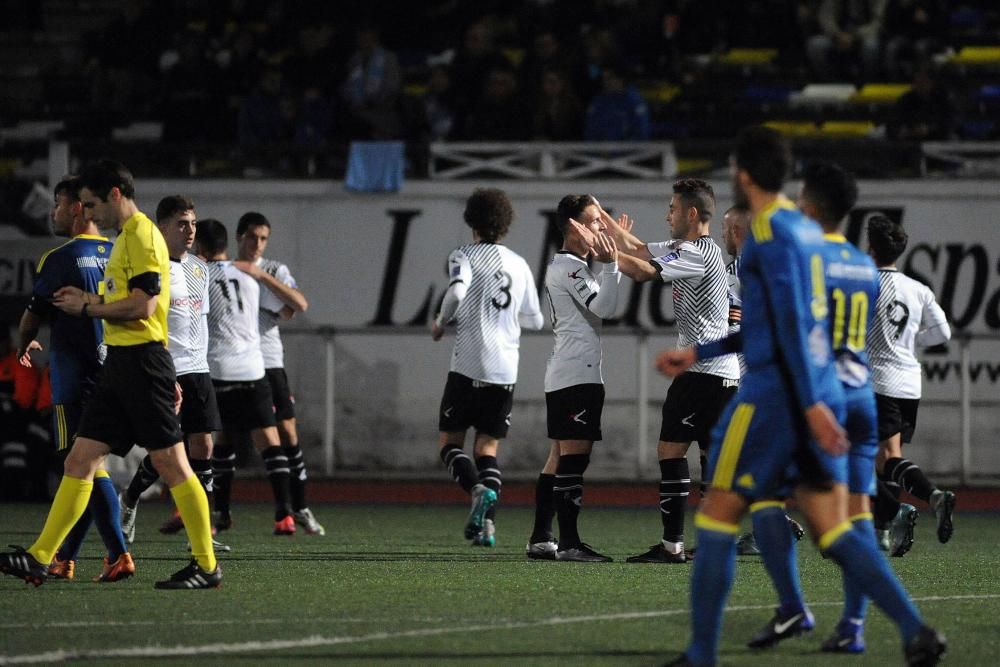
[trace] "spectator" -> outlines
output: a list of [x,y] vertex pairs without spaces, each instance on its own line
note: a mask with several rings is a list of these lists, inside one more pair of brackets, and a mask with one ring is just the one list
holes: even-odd
[[487,21],[481,20],[466,28],[463,46],[458,51],[452,63],[452,82],[460,125],[464,121],[464,117],[478,104],[485,91],[484,85],[491,71],[497,68],[509,67],[509,63],[501,54],[494,43],[493,31]]
[[470,140],[499,141],[519,141],[528,139],[530,118],[518,89],[516,77],[508,65],[490,70],[486,81],[485,92],[479,103],[474,107],[465,120],[463,128],[463,136]]
[[428,82],[428,91],[416,104],[416,108],[412,113],[414,128],[415,133],[427,142],[441,141],[450,137],[455,126],[455,103],[451,80],[451,72],[449,68],[441,63],[431,67]]
[[533,123],[533,138],[555,141],[579,141],[582,137],[582,130],[584,109],[580,100],[572,88],[565,73],[556,69],[548,69],[543,72],[539,95],[536,101]]
[[400,137],[401,131],[401,120],[399,110],[399,97],[402,85],[399,64],[396,55],[381,45],[378,29],[370,24],[358,29],[356,41],[357,48],[348,61],[347,77],[341,88],[341,94],[347,106],[347,120],[352,138],[384,140]]
[[566,72],[574,72],[573,59],[565,51],[555,31],[543,28],[534,35],[532,46],[520,67],[521,91],[532,99],[542,94],[543,76],[547,70],[560,70]]
[[628,85],[620,68],[609,66],[604,69],[602,77],[603,90],[592,99],[587,110],[584,131],[584,138],[589,141],[641,141],[649,139],[651,130],[649,107],[638,91],[633,86]]
[[884,65],[886,74],[889,80],[906,80],[912,77],[916,69],[930,62],[931,55],[945,47],[947,42],[948,10],[944,0],[889,0],[886,10],[883,26],[884,36]]
[[[878,75],[879,55],[879,39],[887,0],[822,0],[817,17],[821,32],[809,38],[807,42],[807,56],[814,73],[820,79],[828,81],[843,78],[871,81]],[[860,60],[860,72],[856,66]]]
[[887,134],[891,139],[910,141],[938,141],[954,139],[957,122],[957,109],[951,92],[935,78],[929,67],[922,67],[915,75],[911,90],[900,97],[893,105],[887,127]]
[[282,75],[280,70],[274,67],[264,69],[253,91],[241,103],[238,116],[238,140],[241,148],[254,148],[281,140],[283,121],[279,97],[282,90]]

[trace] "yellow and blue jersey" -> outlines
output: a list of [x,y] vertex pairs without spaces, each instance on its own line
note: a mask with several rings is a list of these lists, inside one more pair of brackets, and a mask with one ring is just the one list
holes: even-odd
[[32,297],[27,309],[40,316],[48,316],[50,323],[50,369],[53,404],[77,403],[84,387],[94,384],[103,357],[103,335],[101,319],[71,316],[52,306],[51,300],[55,291],[64,286],[78,287],[86,292],[99,293],[111,252],[112,244],[107,238],[90,235],[80,235],[41,256],[37,267]]
[[865,345],[868,332],[874,321],[876,303],[879,291],[878,272],[873,260],[839,234],[825,234],[824,239],[824,253],[825,276],[829,308],[828,324],[836,371],[845,391],[846,417],[843,423],[851,443],[848,465],[848,484],[851,492],[873,495],[875,490],[874,461],[878,449],[876,407]]

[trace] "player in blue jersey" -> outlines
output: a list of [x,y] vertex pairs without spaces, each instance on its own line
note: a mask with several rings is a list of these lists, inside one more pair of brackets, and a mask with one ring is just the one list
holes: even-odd
[[[853,528],[847,515],[847,437],[837,418],[845,414],[843,390],[829,349],[822,231],[779,192],[792,159],[786,140],[774,130],[757,126],[741,132],[733,157],[735,203],[748,206],[753,214],[750,235],[744,247],[740,276],[743,287],[742,347],[749,371],[713,433],[710,457],[712,484],[695,519],[699,548],[691,583],[692,638],[687,650],[670,665],[715,665],[723,610],[734,577],[735,540],[741,518],[751,502],[779,495],[784,487],[794,484],[796,499],[821,550],[842,567],[845,576],[873,599],[899,626],[909,664],[934,665],[946,646],[943,637],[925,625],[872,540]],[[667,375],[680,372],[701,355],[714,356],[724,345],[715,343],[693,349],[665,351],[656,362]]]
[[[55,291],[64,286],[73,286],[89,292],[98,292],[110,254],[112,244],[85,215],[79,196],[80,182],[71,176],[56,185],[52,217],[54,233],[71,238],[66,243],[44,254],[39,261],[31,299],[20,321],[18,358],[23,365],[32,366],[31,352],[42,348],[36,338],[43,320],[48,319],[50,326],[50,371],[53,405],[53,432],[58,453],[65,455],[72,444],[84,404],[93,388],[104,356],[102,320],[69,315],[52,306],[51,300]],[[71,580],[75,573],[75,561],[91,523],[96,523],[108,551],[102,574],[95,580],[106,582],[127,578],[136,571],[119,526],[119,512],[114,485],[103,467],[95,475],[95,489],[87,509],[63,543],[49,569],[49,575]]]

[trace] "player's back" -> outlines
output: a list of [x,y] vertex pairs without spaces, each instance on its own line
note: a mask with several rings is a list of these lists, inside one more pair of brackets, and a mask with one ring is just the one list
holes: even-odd
[[831,345],[833,349],[838,377],[848,387],[861,387],[868,383],[870,374],[865,343],[873,322],[879,287],[877,271],[873,260],[839,234],[824,234],[824,264],[829,313],[828,320]]
[[803,399],[818,400],[812,391],[825,388],[841,394],[831,361],[829,337],[826,330],[827,300],[824,283],[823,239],[820,227],[807,218],[785,198],[780,199],[754,217],[741,259],[740,276],[742,284],[742,332],[744,354],[750,375],[759,370],[779,368],[789,375]]
[[521,329],[518,316],[525,309],[534,309],[537,313],[537,295],[532,273],[524,259],[504,245],[483,242],[465,245],[453,251],[449,257],[449,270],[454,280],[459,274],[469,287],[456,312],[456,339],[452,356],[451,370],[474,379],[497,384],[512,384],[516,383]]
[[256,280],[237,268],[228,260],[217,260],[208,262],[209,276],[209,298],[211,307],[208,318],[209,332],[208,359],[211,377],[216,380],[233,381],[257,380],[265,375],[258,328],[259,286]]
[[[82,318],[67,314],[56,308],[49,308],[50,326],[50,360],[53,401],[58,404],[71,402],[77,399],[82,385],[93,384],[104,357],[103,328],[101,318]],[[39,262],[35,293],[49,298],[59,287],[72,286],[91,293],[99,293],[113,243],[102,236],[80,235],[42,256]]]
[[930,288],[892,268],[879,268],[878,275],[880,290],[876,307],[875,322],[867,340],[867,350],[872,370],[872,379],[877,393],[899,398],[921,398],[921,366],[916,354],[916,347],[942,343],[950,338],[950,329],[943,311],[936,301]]
[[546,273],[545,286],[550,306],[550,315],[555,339],[553,351],[547,363],[545,381],[545,391],[550,392],[574,385],[603,382],[601,369],[602,355],[601,339],[602,319],[588,309],[587,304],[600,289],[600,284],[589,268],[585,260],[567,251],[559,251],[553,258]]

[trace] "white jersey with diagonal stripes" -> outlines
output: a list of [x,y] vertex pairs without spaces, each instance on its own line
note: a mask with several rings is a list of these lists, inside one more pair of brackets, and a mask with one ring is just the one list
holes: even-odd
[[210,310],[209,279],[207,266],[203,261],[189,254],[179,260],[171,259],[170,270],[170,304],[168,312],[168,350],[174,362],[177,375],[209,372],[207,359],[208,331],[207,317]]
[[[726,267],[729,290],[729,335],[735,334],[741,330],[742,307],[741,284],[739,273],[740,258],[737,254]],[[736,354],[741,377],[745,376],[748,370],[742,353]]]
[[516,384],[522,318],[541,320],[538,296],[532,272],[523,258],[505,246],[493,243],[481,242],[462,246],[449,253],[448,270],[451,285],[462,283],[467,289],[453,317],[457,321],[456,338],[449,369],[470,378],[493,384]]
[[940,344],[950,339],[951,333],[945,314],[936,301],[932,291],[925,285],[901,273],[894,268],[880,268],[878,272],[880,289],[876,304],[875,320],[866,339],[866,348],[872,373],[871,377],[876,393],[895,398],[919,399],[922,392],[922,369],[916,354],[916,348]]
[[[673,307],[678,329],[678,347],[682,348],[716,341],[727,336],[729,331],[729,279],[720,248],[712,238],[706,235],[692,241],[680,240],[647,244],[652,263],[659,268],[661,280],[672,283]],[[740,378],[739,363],[734,353],[697,361],[688,371],[717,375],[724,378],[736,380]]]
[[[264,360],[265,368],[283,368],[283,346],[279,330],[280,312],[285,305],[267,286],[262,286],[260,292],[259,329],[261,341],[261,349]],[[258,258],[255,264],[285,285],[297,289],[297,284],[288,267],[281,262],[272,259]]]
[[549,392],[581,384],[603,384],[601,334],[603,319],[613,316],[620,275],[617,264],[606,264],[595,276],[584,259],[568,251],[559,251],[553,258],[548,268],[545,283],[555,340],[553,352],[547,362],[544,391]]
[[264,364],[261,352],[258,319],[260,288],[257,280],[235,267],[230,260],[208,261],[209,275],[209,291],[212,308],[208,316],[209,334],[208,357],[209,369],[212,379],[226,381],[253,381],[264,377]]

